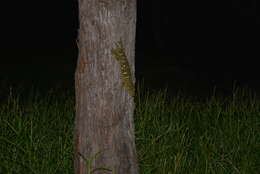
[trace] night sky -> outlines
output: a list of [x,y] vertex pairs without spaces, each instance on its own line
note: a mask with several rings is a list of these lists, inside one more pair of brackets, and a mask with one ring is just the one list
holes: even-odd
[[[162,88],[167,85],[170,91],[184,90],[189,95],[206,95],[215,87],[225,95],[230,95],[234,84],[243,87],[247,87],[260,94],[260,84],[258,76],[260,72],[258,60],[260,58],[259,47],[260,15],[255,0],[195,1],[174,1],[138,0],[137,32],[136,41],[136,80],[143,80],[147,87],[154,89]],[[78,23],[77,0],[57,0],[29,1],[11,1],[1,2],[0,9],[1,23],[0,56],[0,82],[6,85],[14,85],[23,84],[49,88],[60,85],[66,88],[73,88],[73,80],[77,56],[76,42]]]

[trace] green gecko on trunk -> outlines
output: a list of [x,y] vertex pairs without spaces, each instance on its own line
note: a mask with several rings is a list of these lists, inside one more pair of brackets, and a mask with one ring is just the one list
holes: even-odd
[[120,64],[121,78],[123,87],[126,88],[130,95],[130,96],[134,97],[135,95],[135,88],[129,64],[123,45],[122,41],[121,40],[116,43],[116,48],[113,48],[111,51],[112,54],[115,58]]

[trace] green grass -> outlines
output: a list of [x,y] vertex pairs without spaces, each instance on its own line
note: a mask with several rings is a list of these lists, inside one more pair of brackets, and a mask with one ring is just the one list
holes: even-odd
[[[135,123],[136,135],[136,141],[140,170],[140,174],[258,174],[260,170],[259,166],[260,164],[260,133],[259,129],[260,117],[260,101],[247,91],[241,89],[234,91],[233,97],[221,98],[213,96],[205,102],[201,102],[179,95],[172,99],[167,98],[166,92],[158,92],[154,93],[149,91],[139,94],[136,98]],[[60,93],[56,91],[51,91],[46,95],[41,95],[37,93],[33,93],[27,97],[10,94],[8,100],[0,104],[0,174],[73,174],[73,136],[74,110],[74,96],[70,93]]]

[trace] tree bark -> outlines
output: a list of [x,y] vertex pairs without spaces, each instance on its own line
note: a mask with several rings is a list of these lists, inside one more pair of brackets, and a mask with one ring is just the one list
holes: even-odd
[[[79,0],[79,25],[78,44],[79,52],[77,66],[75,74],[76,106],[76,111],[74,141],[74,159],[75,174],[84,174],[93,172],[97,174],[113,173],[118,174],[138,174],[138,169],[136,157],[133,116],[134,112],[134,100],[132,86],[126,84],[134,84],[134,64],[135,48],[136,14],[136,0]],[[97,168],[102,168],[111,169],[104,171]]]

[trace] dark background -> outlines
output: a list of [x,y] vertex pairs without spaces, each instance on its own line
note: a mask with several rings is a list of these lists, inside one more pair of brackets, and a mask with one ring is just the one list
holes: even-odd
[[[146,87],[156,90],[167,86],[171,94],[181,91],[188,95],[203,96],[211,95],[213,88],[222,95],[231,95],[234,84],[238,87],[247,87],[260,95],[260,83],[258,77],[260,71],[258,61],[260,57],[259,50],[259,30],[260,22],[259,11],[255,0],[195,1],[179,1],[137,0],[138,4],[137,32],[136,41],[136,77],[138,81],[144,81]],[[75,68],[77,57],[77,49],[76,42],[78,23],[77,0],[59,0],[31,1],[19,1],[1,2],[0,9],[1,22],[0,37],[0,79],[2,91],[0,95],[3,95],[3,89],[12,86],[17,86],[28,89],[32,86],[46,90],[58,86],[64,89],[73,89]]]

